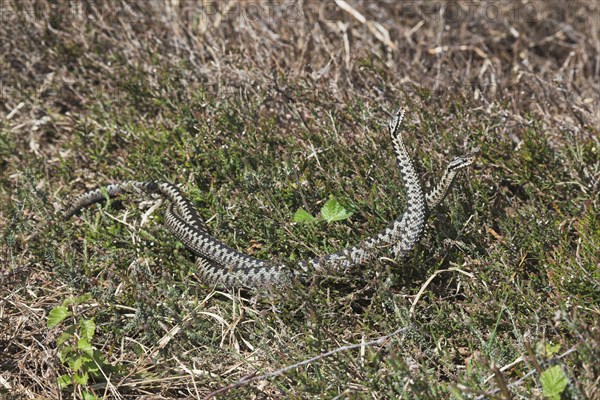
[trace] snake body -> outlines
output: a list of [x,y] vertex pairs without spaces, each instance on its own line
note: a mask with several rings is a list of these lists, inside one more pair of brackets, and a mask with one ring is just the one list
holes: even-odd
[[425,195],[414,167],[400,134],[400,127],[404,114],[400,110],[388,124],[398,164],[407,195],[407,208],[402,214],[376,235],[366,238],[356,245],[341,250],[335,253],[298,262],[295,266],[255,258],[232,248],[209,234],[203,221],[196,209],[175,185],[167,182],[145,181],[126,181],[90,191],[79,196],[65,214],[66,219],[86,206],[126,192],[137,191],[161,195],[169,201],[165,216],[165,224],[175,237],[197,256],[197,265],[201,276],[207,283],[220,286],[258,288],[256,287],[286,285],[294,278],[306,276],[312,269],[319,270],[326,269],[343,270],[376,258],[382,248],[391,246],[393,254],[396,258],[402,258],[410,252],[421,238],[429,210],[438,205],[444,198],[452,184],[457,173],[474,162],[474,155],[458,157],[449,164],[440,181],[430,192]]

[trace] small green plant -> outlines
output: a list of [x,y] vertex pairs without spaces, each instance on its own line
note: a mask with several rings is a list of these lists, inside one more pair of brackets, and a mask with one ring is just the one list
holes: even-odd
[[[543,397],[552,400],[559,400],[562,394],[566,388],[568,383],[568,379],[563,369],[560,365],[554,365],[541,372],[539,379],[541,384]],[[537,355],[545,359],[553,358],[561,349],[561,345],[545,341],[541,341],[537,343],[536,342],[535,351]]]
[[555,365],[543,371],[540,375],[540,380],[542,387],[542,392],[544,397],[553,400],[559,400],[568,383],[568,380],[561,366],[559,365]]
[[553,344],[550,342],[545,341],[541,341],[537,343],[536,344],[536,354],[537,354],[542,357],[546,358],[550,358],[554,356],[559,352],[561,348],[561,344]]
[[[329,223],[330,222],[337,221],[349,218],[353,213],[346,210],[332,195],[329,200],[325,203],[321,209],[320,214],[321,218]],[[293,222],[314,222],[319,220],[319,218],[313,216],[305,210],[300,207],[295,213],[293,217]]]
[[[75,313],[76,306],[92,301],[91,295],[85,294],[80,296],[66,299],[62,305],[53,308],[49,313],[47,323],[48,328],[55,328],[68,319],[72,322],[56,340],[60,361],[70,369],[70,373],[62,375],[58,378],[58,383],[61,389],[74,385],[86,386],[91,378],[95,380],[102,379],[108,374],[119,369],[110,365],[98,350],[93,349],[92,344],[96,329],[95,320],[79,318]],[[89,400],[97,398],[90,392],[83,389],[83,398]],[[72,311],[68,310],[70,305]]]

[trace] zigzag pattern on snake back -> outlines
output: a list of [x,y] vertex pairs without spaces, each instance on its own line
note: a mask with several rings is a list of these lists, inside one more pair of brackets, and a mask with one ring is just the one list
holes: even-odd
[[189,200],[185,198],[177,187],[167,182],[145,181],[128,181],[93,190],[78,197],[65,214],[65,218],[70,217],[86,206],[103,200],[107,197],[115,197],[125,192],[138,191],[160,194],[170,201],[165,217],[165,223],[168,229],[197,256],[197,264],[201,276],[207,283],[220,286],[253,288],[272,285],[277,286],[289,283],[292,278],[307,276],[311,269],[345,269],[371,260],[377,256],[383,247],[391,246],[395,258],[402,258],[416,245],[422,235],[429,209],[434,208],[443,200],[459,171],[472,164],[476,156],[472,154],[454,159],[448,166],[438,184],[425,196],[414,167],[405,147],[399,130],[404,114],[401,110],[391,120],[389,126],[398,165],[407,194],[407,209],[378,234],[363,240],[358,244],[328,255],[299,262],[294,266],[257,259],[230,247],[209,234],[202,219]]

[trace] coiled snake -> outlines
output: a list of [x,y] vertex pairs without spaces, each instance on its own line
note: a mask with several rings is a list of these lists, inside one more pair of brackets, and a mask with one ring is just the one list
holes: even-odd
[[342,270],[374,259],[382,248],[391,246],[393,254],[396,258],[402,258],[418,243],[423,231],[429,210],[435,207],[444,199],[458,172],[462,169],[472,164],[475,158],[474,154],[458,157],[449,163],[440,181],[429,193],[425,195],[400,133],[400,128],[404,115],[404,111],[398,111],[388,124],[401,175],[407,194],[407,209],[384,229],[377,234],[366,238],[356,245],[339,251],[335,253],[298,262],[295,266],[270,262],[252,257],[228,246],[209,234],[203,221],[195,208],[177,187],[167,182],[147,181],[126,181],[90,191],[79,196],[65,214],[65,218],[69,218],[83,208],[106,198],[118,196],[125,192],[136,191],[162,195],[169,201],[165,216],[165,224],[175,237],[182,241],[186,247],[196,255],[200,275],[207,283],[220,286],[254,288],[264,286],[279,286],[289,283],[293,278],[306,276],[313,269],[333,269]]

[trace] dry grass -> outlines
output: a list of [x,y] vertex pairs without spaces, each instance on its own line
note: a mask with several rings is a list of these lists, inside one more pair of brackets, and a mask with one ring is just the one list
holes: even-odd
[[[45,1],[0,1],[0,231],[0,397],[25,398],[201,398],[250,376],[274,374],[221,393],[232,398],[508,398],[541,398],[549,393],[539,376],[552,365],[559,365],[568,381],[561,398],[599,398],[600,241],[599,193],[600,187],[600,22],[598,4],[592,1],[372,2],[355,0],[259,2],[255,1],[56,2]],[[480,147],[479,164],[460,181],[443,207],[433,213],[425,240],[402,265],[383,260],[345,276],[317,276],[309,286],[253,295],[216,291],[197,280],[191,255],[160,226],[160,208],[146,225],[131,203],[95,208],[65,223],[57,216],[72,196],[100,184],[123,179],[166,179],[181,184],[207,221],[215,237],[262,258],[298,259],[335,250],[381,228],[404,207],[399,183],[384,126],[390,112],[402,105],[409,108],[406,139],[427,184],[435,180],[447,159]],[[77,372],[59,359],[59,335],[92,319],[97,326],[92,345],[103,356],[102,376],[59,390],[58,376]],[[314,214],[331,194],[355,212],[350,222],[312,225],[291,224],[292,213],[301,206]],[[48,312],[66,301],[72,315],[56,328],[47,328]],[[280,369],[346,345],[349,349],[278,374]]]

